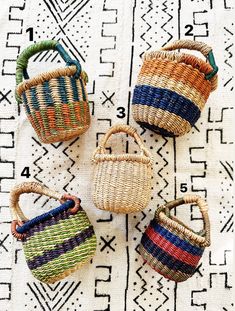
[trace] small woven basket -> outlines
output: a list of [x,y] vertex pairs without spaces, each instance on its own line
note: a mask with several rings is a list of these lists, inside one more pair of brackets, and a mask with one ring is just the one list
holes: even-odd
[[[86,89],[87,76],[85,72],[81,70],[81,66],[78,60],[72,60],[65,50],[57,41],[50,40],[40,42],[32,45],[25,49],[19,56],[17,60],[16,77],[16,98],[19,103],[23,102],[27,116],[42,143],[51,143],[68,140],[83,133],[89,128],[90,122],[90,115]],[[27,68],[29,58],[38,53],[47,50],[57,50],[66,63],[67,67],[61,68],[43,73],[29,79]]]
[[[92,258],[96,249],[96,237],[92,226],[85,212],[80,205],[80,199],[70,195],[66,194],[62,196],[58,193],[47,188],[35,182],[23,183],[17,186],[11,191],[10,202],[10,206],[13,218],[11,229],[12,234],[18,239],[22,240],[24,252],[28,266],[35,278],[46,283],[53,283],[66,277]],[[21,194],[31,192],[45,195],[58,200],[62,203],[60,206],[30,220],[26,218],[19,206],[19,198]]]
[[[211,92],[215,90],[217,86],[217,74],[218,68],[216,65],[211,47],[201,42],[196,42],[188,40],[179,40],[165,46],[159,51],[144,53],[143,62],[134,91],[132,103],[132,109],[133,117],[137,123],[147,128],[164,136],[180,136],[190,131],[200,116],[202,110]],[[210,63],[208,63],[199,58],[192,55],[174,51],[178,49],[187,49],[200,51]]]
[[[126,125],[114,125],[106,134],[102,142],[98,147],[95,152],[92,160],[94,164],[94,176],[93,199],[97,208],[118,213],[124,213],[126,214],[140,211],[144,209],[150,201],[152,181],[152,158],[150,152],[145,147],[139,135],[133,127]],[[108,140],[111,135],[119,132],[123,132],[133,137],[137,143],[141,151],[141,154],[107,154],[105,151],[105,146]]]
[[[170,202],[162,206],[156,211],[155,216],[146,230],[142,237],[139,250],[144,260],[155,270],[168,279],[178,282],[181,282],[186,280],[193,275],[205,248],[210,245],[210,224],[208,214],[208,207],[206,202],[201,197],[194,195],[187,195],[182,198]],[[170,210],[175,207],[186,203],[195,203],[199,208],[203,216],[204,228],[201,232],[197,233],[193,231],[175,217],[170,215]]]

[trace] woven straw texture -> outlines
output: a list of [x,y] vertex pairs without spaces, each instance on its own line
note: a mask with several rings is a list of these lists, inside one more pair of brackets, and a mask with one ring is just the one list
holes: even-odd
[[[156,212],[154,218],[146,230],[142,237],[139,250],[144,260],[155,270],[168,279],[178,282],[181,282],[186,280],[194,274],[205,247],[210,246],[210,225],[207,211],[208,209],[206,202],[198,196],[194,195],[185,195],[183,198],[172,201],[159,208]],[[204,223],[204,228],[201,232],[197,233],[194,232],[175,217],[170,215],[170,211],[172,208],[185,203],[194,203],[198,206],[202,214]]]
[[[92,258],[96,249],[96,237],[92,226],[84,210],[80,206],[80,202],[75,212],[71,212],[75,207],[76,198],[68,195],[61,196],[55,192],[52,192],[38,183],[23,183],[13,189],[11,193],[11,206],[13,217],[12,228],[12,232],[14,236],[22,240],[24,253],[28,266],[35,278],[46,283],[53,283],[64,278],[76,270]],[[58,199],[67,200],[65,203],[49,212],[36,217],[28,221],[18,206],[19,194],[33,192],[44,194]],[[16,222],[18,226],[15,233],[14,226]],[[75,198],[75,203],[72,199]]]
[[[89,128],[90,122],[90,115],[86,89],[86,75],[83,71],[78,77],[76,75],[78,68],[74,65],[63,68],[60,68],[43,73],[19,83],[16,90],[17,98],[20,98],[24,105],[27,116],[42,143],[50,143],[68,140],[83,133]],[[27,49],[18,57],[18,66],[21,66],[21,59]],[[17,80],[19,75],[19,71],[17,68]],[[32,50],[32,47],[27,48]]]
[[[141,139],[134,128],[126,125],[116,125],[109,130],[105,136],[102,143],[98,147],[95,152],[92,159],[94,163],[93,200],[97,208],[110,211],[117,213],[126,213],[126,214],[140,211],[144,209],[150,201],[152,181],[152,157],[148,150],[145,148]],[[123,132],[134,137],[139,146],[141,151],[141,155],[131,154],[105,154],[105,146],[107,141],[111,135],[119,132]]]
[[132,111],[135,121],[147,128],[166,136],[181,136],[188,132],[198,119],[211,91],[215,90],[217,86],[217,75],[210,77],[213,70],[210,64],[192,55],[171,51],[176,49],[183,48],[200,51],[204,56],[208,57],[212,52],[211,48],[203,43],[186,40],[180,40],[167,45],[160,51],[145,53],[141,70],[138,77],[137,84],[134,89]]

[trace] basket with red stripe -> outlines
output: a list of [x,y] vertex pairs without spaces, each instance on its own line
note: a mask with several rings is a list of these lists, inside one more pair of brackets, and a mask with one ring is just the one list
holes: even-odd
[[[185,195],[184,197],[170,202],[162,206],[156,211],[155,216],[146,230],[142,237],[140,245],[140,253],[145,261],[155,270],[168,279],[178,282],[181,282],[186,280],[193,275],[205,248],[210,245],[210,225],[208,213],[208,205],[200,196],[192,195]],[[186,203],[195,204],[199,207],[203,217],[204,226],[203,230],[199,232],[195,232],[175,217],[170,214],[170,210],[175,207]]]

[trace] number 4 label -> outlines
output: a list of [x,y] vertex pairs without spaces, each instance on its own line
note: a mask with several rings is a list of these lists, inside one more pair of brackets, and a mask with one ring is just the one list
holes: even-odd
[[24,167],[24,168],[21,173],[21,176],[28,178],[31,176],[29,167]]

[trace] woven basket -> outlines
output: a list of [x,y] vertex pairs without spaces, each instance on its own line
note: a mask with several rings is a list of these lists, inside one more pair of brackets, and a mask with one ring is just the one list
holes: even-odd
[[[168,279],[178,282],[181,282],[186,280],[193,275],[204,250],[204,248],[210,245],[210,225],[208,215],[208,207],[205,201],[197,195],[187,195],[182,198],[170,202],[161,207],[156,211],[155,216],[146,230],[142,237],[139,250],[144,260],[155,270]],[[199,208],[202,214],[204,223],[204,228],[201,232],[197,233],[193,231],[176,218],[170,215],[170,210],[175,207],[187,203],[195,203]]]
[[[198,119],[211,91],[215,90],[217,86],[217,74],[218,68],[215,63],[212,49],[204,43],[187,40],[178,40],[163,47],[160,51],[144,53],[143,64],[134,91],[132,103],[132,110],[133,116],[136,122],[145,127],[164,136],[180,136],[188,132]],[[199,51],[208,59],[208,63],[192,55],[174,51],[177,49],[186,49]]]
[[[50,143],[68,140],[83,133],[89,128],[90,122],[90,116],[86,88],[87,77],[85,72],[81,70],[81,66],[78,60],[72,60],[64,49],[57,41],[50,40],[40,42],[32,45],[25,49],[20,55],[17,60],[16,77],[16,98],[19,102],[23,102],[27,116],[42,143]],[[29,79],[27,68],[29,58],[38,53],[44,51],[52,49],[58,51],[61,56],[66,63],[67,67],[61,68],[43,73]],[[26,80],[22,82],[24,77]]]
[[[106,134],[102,142],[98,147],[95,152],[92,160],[94,164],[94,176],[93,199],[97,208],[110,211],[117,213],[124,213],[126,214],[140,211],[144,209],[150,201],[152,181],[152,158],[150,152],[145,147],[140,137],[137,133],[135,129],[127,125],[114,125]],[[111,135],[119,132],[123,132],[133,137],[137,143],[141,151],[140,155],[134,154],[105,154],[105,146],[108,140]]]
[[[13,219],[11,227],[12,234],[18,239],[22,240],[24,252],[28,266],[35,278],[46,283],[53,283],[66,277],[92,258],[96,249],[96,237],[92,226],[85,212],[80,205],[80,199],[70,195],[66,194],[62,196],[58,193],[47,188],[35,182],[23,183],[15,187],[11,192],[10,203]],[[21,194],[30,192],[47,195],[49,197],[62,201],[60,206],[30,220],[27,219],[19,207],[19,198]]]

